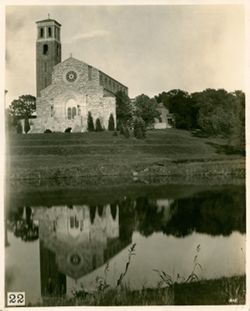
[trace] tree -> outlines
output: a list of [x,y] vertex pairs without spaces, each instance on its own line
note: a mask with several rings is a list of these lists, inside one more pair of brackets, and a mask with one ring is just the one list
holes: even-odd
[[115,126],[113,114],[110,114],[109,120],[108,123],[108,130],[110,131],[114,131],[115,130]]
[[245,96],[244,92],[238,90],[232,93],[234,100],[234,111],[232,123],[232,127],[231,131],[232,133],[230,139],[230,145],[235,149],[241,153],[245,153]]
[[28,118],[26,116],[24,123],[24,130],[26,134],[29,132],[30,128],[30,126]]
[[190,129],[197,128],[207,135],[219,135],[228,139],[229,149],[230,152],[244,153],[245,149],[245,96],[244,92],[238,90],[230,93],[223,89],[207,89],[203,91],[189,94],[186,92],[179,89],[161,93],[155,97],[158,102],[162,102],[170,112],[174,114],[176,126],[177,128]]
[[169,109],[169,94],[166,92],[164,91],[161,93],[157,95],[159,96],[155,96],[155,100],[156,98],[157,103],[163,103],[166,108]]
[[167,109],[174,115],[175,119],[175,124],[177,128],[188,129],[197,128],[197,119],[198,107],[195,100],[193,98],[188,92],[178,89],[174,89],[167,92],[163,92],[155,97],[158,103],[162,102]]
[[206,133],[210,135],[220,135],[228,137],[232,134],[232,125],[234,121],[235,115],[235,99],[232,93],[228,93],[226,90],[222,89],[214,90],[216,89],[207,89],[202,92],[196,95],[196,99],[199,106],[199,111],[197,121],[200,128]]
[[118,91],[116,94],[116,109],[117,127],[119,131],[121,125],[126,125],[131,121],[132,117],[132,111],[129,97],[123,92],[122,91]]
[[34,96],[30,95],[22,95],[17,99],[13,100],[9,108],[9,113],[14,119],[16,121],[21,119],[30,118],[33,112],[35,112],[36,108],[36,99]]
[[153,124],[155,120],[155,118],[159,118],[160,117],[160,113],[157,109],[157,100],[156,102],[155,98],[150,98],[146,95],[143,94],[138,96],[135,99],[134,106],[135,104],[135,115],[138,117],[142,118],[145,123],[145,127],[147,127]]
[[102,131],[103,129],[99,118],[97,118],[96,121],[96,131]]
[[88,112],[87,127],[88,131],[94,131],[94,124],[93,119],[91,113],[92,112]]

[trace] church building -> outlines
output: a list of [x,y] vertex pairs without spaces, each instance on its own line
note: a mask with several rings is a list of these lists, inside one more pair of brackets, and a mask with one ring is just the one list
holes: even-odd
[[62,62],[61,59],[61,42],[60,35],[61,25],[55,20],[49,18],[37,22],[36,61],[36,81],[37,93],[36,108],[37,118],[32,120],[30,133],[44,133],[45,131],[58,132],[65,132],[65,130],[75,132],[83,132],[87,131],[87,125],[88,115],[91,114],[95,125],[98,117],[103,128],[107,129],[110,116],[112,115],[116,124],[116,110],[115,95],[117,91],[121,91],[128,95],[128,88],[124,85],[98,69],[90,65],[71,56]]

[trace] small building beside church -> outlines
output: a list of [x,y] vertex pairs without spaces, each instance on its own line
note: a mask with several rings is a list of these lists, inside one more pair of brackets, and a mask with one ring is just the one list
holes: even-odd
[[155,118],[154,129],[165,129],[174,127],[175,123],[175,119],[173,114],[168,112],[170,111],[162,104],[164,103],[159,103],[157,108],[158,112],[159,110],[160,116],[159,118]]
[[67,59],[61,62],[61,50],[60,31],[61,25],[55,20],[48,18],[48,19],[37,22],[36,61],[36,77],[37,95],[36,108],[37,118],[32,121],[31,129],[30,133],[42,133],[46,131],[59,132],[65,132],[67,129],[73,132],[82,132],[87,131],[87,126],[88,114],[91,114],[94,124],[99,117],[103,129],[107,129],[110,116],[113,115],[116,125],[116,110],[115,95],[118,90],[128,94],[128,88],[123,84],[96,68],[71,56]]

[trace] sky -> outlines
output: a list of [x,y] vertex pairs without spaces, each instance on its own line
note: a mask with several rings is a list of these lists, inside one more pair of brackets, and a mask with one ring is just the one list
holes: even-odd
[[46,19],[49,13],[51,18],[61,23],[62,61],[71,55],[99,69],[126,85],[129,89],[129,96],[132,98],[143,93],[151,97],[165,91],[178,88],[190,92],[203,90],[207,88],[223,88],[229,91],[233,91],[237,89],[245,90],[245,42],[244,5],[175,5],[96,6],[6,6],[6,77],[5,86],[8,91],[6,101],[8,105],[14,99],[23,94],[36,95],[35,63],[36,21]]

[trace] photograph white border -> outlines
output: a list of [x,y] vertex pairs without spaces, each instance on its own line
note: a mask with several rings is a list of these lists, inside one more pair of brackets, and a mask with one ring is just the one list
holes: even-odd
[[[0,92],[2,106],[0,116],[0,142],[1,140],[0,165],[0,214],[0,275],[0,310],[13,310],[13,308],[5,308],[4,303],[4,256],[4,179],[5,157],[4,153],[5,147],[4,120],[5,86],[5,7],[11,5],[25,6],[32,5],[40,5],[44,6],[49,5],[68,5],[72,6],[77,5],[187,5],[192,5],[237,4],[241,4],[245,6],[246,18],[246,39],[247,45],[245,53],[247,66],[245,70],[246,82],[246,144],[247,154],[246,158],[247,168],[250,166],[250,159],[248,158],[250,137],[249,118],[250,88],[250,4],[248,0],[154,0],[146,1],[132,0],[64,0],[2,0],[0,3],[0,46],[4,48],[0,49]],[[216,306],[161,306],[155,307],[151,306],[145,307],[138,306],[134,307],[101,307],[101,310],[110,310],[110,308],[118,310],[136,310],[140,311],[145,309],[166,310],[190,310],[250,310],[250,305],[248,289],[250,284],[249,275],[249,255],[246,259],[247,265],[246,273],[247,277],[247,296],[246,305]],[[73,310],[92,310],[98,307],[94,307],[83,306],[79,307],[19,307],[18,310],[37,310],[41,311],[46,310]],[[247,170],[246,186],[247,190],[247,225],[250,217],[248,211],[250,198],[249,195],[249,171]],[[247,237],[246,254],[250,253],[248,234],[248,225],[247,226]]]

